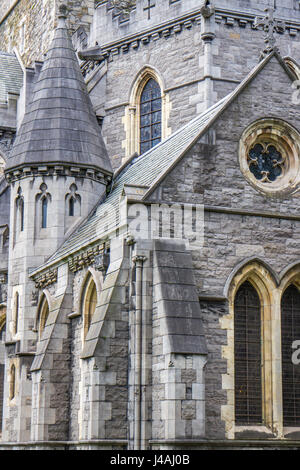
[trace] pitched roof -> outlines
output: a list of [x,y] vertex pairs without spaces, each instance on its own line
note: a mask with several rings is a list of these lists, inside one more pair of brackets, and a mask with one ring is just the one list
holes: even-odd
[[0,103],[7,103],[7,97],[8,93],[20,94],[19,93],[23,83],[23,72],[17,57],[13,54],[7,53],[0,50]]
[[139,157],[134,158],[118,175],[115,180],[111,191],[105,200],[100,202],[94,213],[84,221],[45,264],[34,272],[38,272],[56,263],[61,262],[70,255],[94,243],[111,230],[116,228],[115,215],[125,183],[129,185],[145,186],[149,188],[142,199],[146,200],[153,191],[199,138],[204,135],[230,104],[264,67],[275,56],[293,81],[292,75],[278,54],[273,52],[260,62],[238,86],[235,90],[203,113],[195,118],[166,139]]
[[149,187],[162,173],[177,158],[184,152],[188,145],[198,137],[202,130],[212,118],[220,109],[228,97],[227,97],[183,127],[167,139],[154,147],[144,154],[131,161],[127,168],[122,171],[114,182],[112,190],[105,200],[99,204],[94,212],[65,242],[61,247],[48,261],[44,266],[45,267],[94,242],[101,238],[109,229],[115,227],[114,210],[118,207],[123,188],[125,184],[144,186]]
[[32,100],[26,111],[25,115],[6,166],[6,171],[16,167],[45,164],[68,164],[81,167],[91,167],[112,174],[112,168],[92,105],[66,25],[65,17],[62,13],[53,40],[34,88]]

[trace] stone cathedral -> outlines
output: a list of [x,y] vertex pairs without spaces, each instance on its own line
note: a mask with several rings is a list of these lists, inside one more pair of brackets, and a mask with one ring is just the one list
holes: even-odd
[[1,0],[0,15],[0,449],[75,450],[300,449],[300,2],[296,0],[82,0]]

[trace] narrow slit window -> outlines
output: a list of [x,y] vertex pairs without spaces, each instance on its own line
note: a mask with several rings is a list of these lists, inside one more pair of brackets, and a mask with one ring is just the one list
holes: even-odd
[[73,197],[71,197],[69,201],[69,216],[74,216],[75,212],[74,210],[75,206],[75,202]]
[[23,231],[24,229],[24,202],[23,198],[20,198],[19,205],[20,224],[20,231]]
[[44,197],[42,200],[42,228],[47,228],[47,222],[48,204],[48,200]]

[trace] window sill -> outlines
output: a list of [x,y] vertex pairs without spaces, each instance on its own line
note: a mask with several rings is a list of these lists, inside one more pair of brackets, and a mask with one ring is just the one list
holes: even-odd
[[249,425],[245,426],[236,426],[235,429],[235,439],[275,439],[277,436],[267,427],[263,425]]
[[300,427],[298,426],[294,426],[296,427],[284,427],[283,430],[284,437],[287,439],[291,439],[296,440],[294,439],[300,440]]

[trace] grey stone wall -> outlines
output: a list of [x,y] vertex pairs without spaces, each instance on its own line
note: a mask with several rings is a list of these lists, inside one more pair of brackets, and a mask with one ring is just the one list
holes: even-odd
[[[204,235],[204,245],[202,249],[192,251],[194,270],[199,296],[223,297],[224,286],[235,266],[251,257],[257,257],[268,264],[278,273],[299,259],[300,221],[298,215],[299,195],[272,198],[265,196],[248,184],[240,170],[238,158],[238,143],[243,130],[256,119],[268,116],[283,117],[282,110],[284,105],[284,119],[298,129],[299,108],[291,102],[291,80],[274,58],[229,107],[214,125],[216,145],[210,145],[198,142],[163,181],[160,188],[150,198],[159,201],[198,203],[205,205]],[[201,312],[209,351],[206,369],[206,426],[207,436],[211,438],[224,438],[224,424],[221,420],[221,405],[226,402],[226,395],[222,388],[222,374],[226,373],[226,362],[222,358],[222,346],[227,345],[226,330],[220,329],[220,318],[228,313],[227,302],[201,301]],[[279,217],[267,217],[268,212]]]
[[106,91],[105,114],[102,130],[109,154],[116,169],[125,153],[123,141],[126,137],[124,124],[125,108],[129,103],[131,90],[139,74],[145,66],[149,66],[158,72],[164,85],[163,91],[169,95],[171,110],[167,125],[171,132],[175,131],[194,117],[197,111],[197,105],[201,100],[195,81],[200,80],[202,76],[199,67],[199,57],[203,52],[200,36],[200,26],[195,23],[192,29],[184,29],[179,33],[173,33],[169,36],[143,45],[136,49],[131,49],[126,53],[116,56],[113,60],[108,62],[107,73],[105,78],[107,84]]
[[[5,0],[5,4],[0,6],[0,50],[11,52],[15,46],[18,49],[26,66],[30,66],[37,60],[41,61],[48,49],[56,22],[59,0],[35,0],[34,5],[31,0],[22,0],[18,2],[9,1]],[[62,3],[68,4],[69,12],[68,24],[71,30],[75,31],[80,25],[87,30],[89,30],[94,11],[94,0],[84,0],[79,2],[76,0],[69,0]],[[2,12],[8,11],[8,6],[12,6],[15,2],[15,6],[11,11],[9,15],[2,21]],[[24,51],[21,46],[22,24],[25,25],[24,34]]]
[[[106,99],[105,105],[106,113],[103,125],[103,135],[107,143],[108,151],[115,169],[124,157],[125,151],[122,142],[125,137],[123,119],[125,115],[125,107],[128,102],[131,88],[138,74],[146,64],[154,67],[161,76],[170,99],[171,111],[167,125],[173,132],[204,110],[204,84],[202,80],[205,74],[201,33],[200,11],[188,22],[184,21],[185,14],[197,11],[200,3],[193,0],[180,0],[172,5],[166,0],[155,5],[151,19],[146,22],[149,33],[137,38],[134,36],[142,30],[143,22],[143,2],[138,2],[137,9],[131,13],[129,21],[119,24],[119,17],[113,17],[108,2],[102,2],[96,10],[91,37],[91,46],[96,42],[108,50],[109,56],[108,61]],[[212,103],[231,92],[258,62],[261,52],[264,47],[264,34],[261,28],[257,30],[253,29],[255,15],[264,15],[264,8],[272,3],[264,1],[256,2],[251,1],[241,2],[233,0],[229,2],[215,1],[216,13],[214,17],[215,25],[215,38],[212,42],[211,73],[213,80]],[[300,61],[299,34],[293,22],[300,19],[299,5],[292,2],[277,2],[276,18],[288,18],[285,33],[276,33],[277,42],[283,57],[288,56]],[[163,17],[169,34],[155,30]],[[172,28],[168,22],[171,18],[179,24]],[[112,43],[118,38],[119,42]]]

